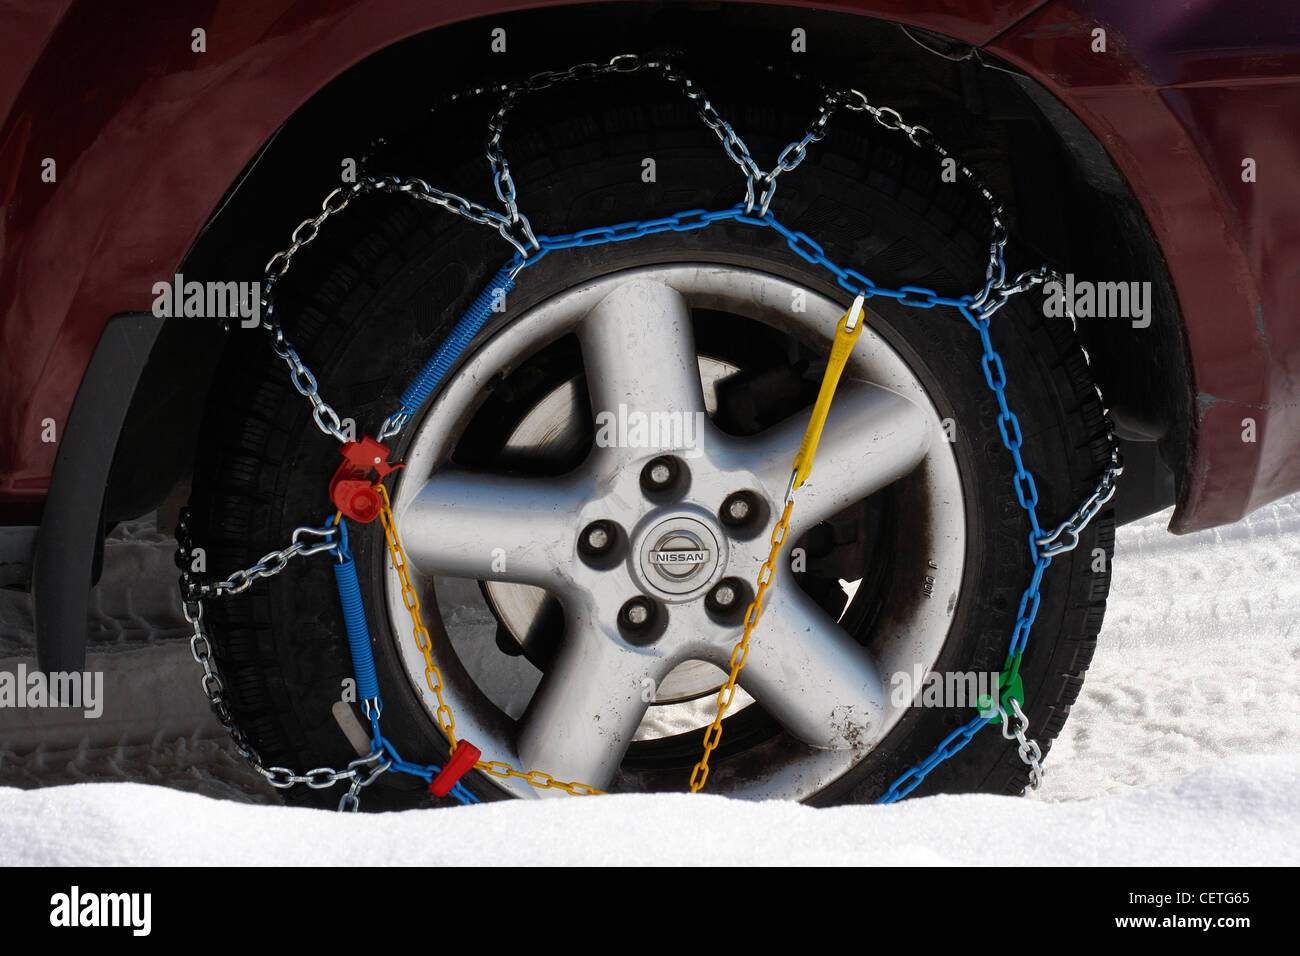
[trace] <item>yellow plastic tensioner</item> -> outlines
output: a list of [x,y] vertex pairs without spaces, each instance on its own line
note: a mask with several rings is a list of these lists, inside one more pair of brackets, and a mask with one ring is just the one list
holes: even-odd
[[856,341],[862,331],[861,312],[866,297],[859,295],[839,323],[826,370],[824,374],[808,426],[795,459],[790,492],[796,490],[804,483],[811,471],[813,461],[839,380]]

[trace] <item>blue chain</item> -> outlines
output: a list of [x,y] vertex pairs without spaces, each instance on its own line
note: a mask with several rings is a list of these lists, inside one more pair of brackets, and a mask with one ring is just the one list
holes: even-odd
[[[1039,542],[1043,535],[1037,514],[1038,492],[1032,475],[1025,466],[1020,450],[1023,442],[1022,432],[1018,418],[1008,405],[1005,393],[1006,377],[1004,365],[990,338],[989,329],[992,314],[1005,300],[986,308],[975,307],[973,297],[967,297],[956,308],[979,334],[982,350],[981,363],[987,384],[997,400],[999,410],[998,427],[1004,447],[1010,452],[1014,466],[1013,484],[1019,503],[1028,516],[1031,529],[1028,542],[1034,566],[1029,583],[1022,594],[1008,652],[1008,658],[1018,658],[1024,651],[1040,606],[1040,587],[1043,575],[1052,560],[1051,556],[1041,553]],[[953,732],[924,760],[898,777],[875,803],[886,804],[900,800],[918,786],[933,769],[965,747],[979,730],[994,718],[981,714]]]
[[746,214],[744,203],[729,208],[715,211],[694,208],[672,216],[587,229],[559,236],[538,236],[539,249],[527,257],[517,254],[505,268],[511,276],[538,261],[550,250],[599,245],[628,240],[665,232],[684,232],[703,228],[714,223],[727,220],[772,229],[786,239],[789,248],[807,262],[827,269],[845,290],[856,296],[889,298],[911,307],[926,309],[941,305],[960,309],[971,302],[970,296],[960,299],[940,295],[933,290],[914,286],[903,286],[898,289],[880,287],[854,270],[841,267],[827,257],[820,244],[805,233],[785,226],[770,211],[760,215]]

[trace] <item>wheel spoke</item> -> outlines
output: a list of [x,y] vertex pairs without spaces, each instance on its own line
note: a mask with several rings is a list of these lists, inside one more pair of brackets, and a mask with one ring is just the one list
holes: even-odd
[[424,573],[525,583],[552,589],[566,580],[565,574],[574,553],[579,512],[591,494],[577,479],[528,479],[445,469],[434,474],[396,519],[409,559]]
[[[860,382],[848,381],[841,383],[831,407],[808,479],[798,492],[792,516],[792,532],[808,528],[910,473],[927,455],[932,435],[929,417],[921,407],[890,390]],[[734,443],[732,453],[759,477],[771,500],[780,503],[788,487],[792,464],[808,423],[807,411],[789,418],[760,435]]]
[[750,650],[739,683],[794,736],[813,746],[826,749],[862,749],[874,743],[883,718],[887,692],[872,657],[800,589],[787,572],[768,593],[762,619],[751,635]]
[[631,648],[593,623],[589,613],[566,606],[570,620],[564,639],[523,716],[517,752],[527,768],[543,770],[563,780],[581,782],[603,789],[612,780],[640,723],[654,696],[653,689],[672,667],[652,648]]
[[619,286],[591,310],[580,326],[579,335],[599,445],[631,446],[643,453],[696,446],[704,416],[704,402],[688,307],[682,296],[672,288],[651,280],[634,279]]

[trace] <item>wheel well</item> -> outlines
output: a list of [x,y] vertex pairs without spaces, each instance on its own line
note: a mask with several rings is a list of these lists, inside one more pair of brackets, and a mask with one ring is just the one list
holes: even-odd
[[[1144,491],[1126,510],[1141,514],[1173,502],[1172,481],[1184,473],[1191,427],[1189,365],[1179,311],[1163,257],[1138,203],[1100,143],[1067,108],[1032,79],[954,41],[883,20],[774,6],[601,4],[527,11],[444,27],[389,46],[346,71],[306,103],[271,139],[239,178],[193,246],[181,270],[189,278],[258,280],[265,261],[339,180],[343,158],[362,159],[382,138],[416,141],[428,155],[480,149],[489,111],[486,100],[454,116],[469,135],[449,142],[428,111],[445,93],[631,51],[676,53],[728,117],[733,102],[760,109],[747,78],[759,73],[790,76],[789,96],[815,114],[816,81],[857,88],[931,130],[939,141],[973,167],[1005,204],[1012,232],[1008,267],[1025,267],[1045,261],[1083,278],[1152,282],[1154,320],[1143,330],[1113,319],[1081,322],[1080,333],[1123,439],[1160,452],[1131,456],[1146,477],[1130,475],[1125,484]],[[130,518],[156,507],[188,474],[200,420],[221,346],[215,329],[197,344],[191,321],[164,325],[132,401],[113,463],[105,512],[108,521]],[[486,38],[497,25],[508,31],[509,55],[491,54]],[[470,186],[470,199],[492,199],[486,159],[481,182]],[[790,35],[795,26],[807,31],[809,53],[791,52]]]

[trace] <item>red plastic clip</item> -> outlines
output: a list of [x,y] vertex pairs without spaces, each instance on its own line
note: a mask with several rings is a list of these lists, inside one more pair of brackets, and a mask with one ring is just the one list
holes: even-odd
[[446,764],[429,784],[428,789],[434,796],[445,797],[455,785],[479,760],[482,751],[462,739]]
[[[373,485],[395,470],[405,465],[388,463],[389,448],[369,436],[363,436],[359,441],[346,443],[340,448],[344,461],[336,471],[329,484],[329,494],[332,501],[343,514],[357,522],[368,523],[378,517],[381,509],[381,500]],[[377,473],[377,479],[371,479],[371,472]]]

